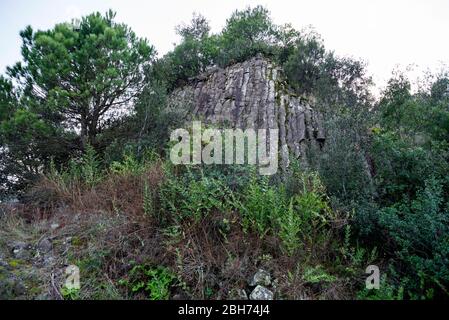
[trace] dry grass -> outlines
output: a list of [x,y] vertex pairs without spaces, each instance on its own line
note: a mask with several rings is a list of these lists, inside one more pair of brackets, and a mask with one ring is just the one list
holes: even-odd
[[[236,299],[236,289],[245,289],[249,293],[248,281],[260,267],[269,271],[276,280],[276,298],[291,299],[344,299],[349,296],[347,283],[339,278],[330,285],[310,285],[303,278],[304,266],[322,264],[333,260],[334,254],[331,241],[326,241],[318,246],[305,247],[293,256],[286,256],[281,249],[280,240],[274,236],[261,237],[254,232],[243,232],[241,216],[238,212],[214,212],[199,221],[168,219],[161,221],[156,215],[146,214],[143,207],[144,198],[143,191],[146,184],[151,192],[154,211],[160,210],[158,191],[165,178],[162,163],[156,162],[141,174],[110,174],[93,186],[75,182],[68,185],[56,179],[43,178],[28,194],[26,204],[20,207],[3,222],[0,231],[0,237],[7,239],[22,239],[36,244],[41,237],[51,237],[54,244],[54,262],[45,266],[37,267],[42,289],[53,299],[59,299],[64,277],[64,267],[70,264],[80,265],[82,282],[81,298],[102,299],[140,298],[119,285],[119,280],[127,276],[132,267],[132,263],[167,267],[177,275],[183,286],[172,289],[172,296],[190,299]],[[52,230],[49,225],[57,223],[58,229]]]

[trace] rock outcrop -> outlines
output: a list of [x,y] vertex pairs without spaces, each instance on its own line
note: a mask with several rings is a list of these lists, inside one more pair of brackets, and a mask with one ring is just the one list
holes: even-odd
[[245,129],[249,128],[258,129],[279,129],[279,151],[282,166],[288,166],[289,157],[294,156],[305,162],[307,151],[311,146],[322,147],[325,140],[321,114],[315,111],[307,100],[292,93],[282,76],[282,70],[271,61],[261,56],[258,56],[247,61],[233,65],[224,69],[218,68],[213,68],[191,80],[189,84],[174,91],[170,99],[172,108],[185,111],[186,120],[195,119],[216,125],[225,124],[231,127]]

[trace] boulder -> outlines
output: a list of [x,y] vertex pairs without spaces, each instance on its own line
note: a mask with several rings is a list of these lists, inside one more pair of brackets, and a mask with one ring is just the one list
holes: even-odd
[[253,300],[273,300],[274,295],[273,292],[266,288],[262,286],[258,285],[252,292],[250,296],[250,299]]
[[250,281],[249,284],[251,286],[256,286],[258,285],[267,286],[271,285],[271,278],[270,273],[262,269],[259,269]]

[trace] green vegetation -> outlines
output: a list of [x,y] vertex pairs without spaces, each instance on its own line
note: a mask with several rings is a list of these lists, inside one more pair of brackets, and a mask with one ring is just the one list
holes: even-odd
[[[203,299],[235,298],[231,293],[243,288],[258,267],[268,269],[277,282],[276,298],[301,298],[305,294],[311,298],[406,299],[447,299],[449,286],[449,77],[447,73],[432,75],[416,90],[412,90],[410,80],[400,73],[394,75],[378,100],[370,96],[371,80],[367,75],[364,62],[338,56],[325,48],[318,34],[275,24],[264,7],[256,7],[234,12],[221,32],[212,35],[206,18],[196,14],[190,23],[176,27],[182,41],[163,57],[155,58],[155,49],[144,40],[137,37],[128,26],[115,22],[113,13],[88,15],[77,22],[59,24],[47,31],[33,31],[29,26],[21,33],[23,61],[10,68],[0,79],[0,190],[3,196],[18,195],[24,206],[15,219],[23,219],[23,223],[9,223],[0,206],[0,239],[9,239],[42,227],[40,221],[58,222],[61,226],[53,232],[61,237],[71,235],[70,243],[59,251],[64,262],[79,265],[81,272],[81,290],[75,291],[59,286],[63,299],[116,299],[120,298],[169,299],[175,296]],[[309,167],[304,168],[293,158],[288,169],[268,179],[260,177],[252,166],[173,166],[165,157],[170,129],[181,121],[176,111],[164,112],[169,94],[193,77],[213,66],[223,67],[248,59],[260,53],[283,67],[289,85],[296,95],[310,98],[324,115],[327,139],[321,150],[309,150]],[[369,264],[379,265],[382,277],[380,290],[365,290],[364,273]],[[11,266],[18,269],[25,265],[8,256]]]
[[65,301],[66,300],[78,300],[79,298],[79,289],[75,288],[68,288],[65,286],[63,286],[61,290],[61,293]]
[[146,293],[151,300],[165,300],[169,298],[169,292],[170,286],[174,285],[174,281],[176,280],[176,276],[167,269],[163,267],[152,268],[144,265],[135,265],[130,271],[128,280],[123,279],[119,281],[122,285],[130,288],[132,293],[136,294],[142,291]]

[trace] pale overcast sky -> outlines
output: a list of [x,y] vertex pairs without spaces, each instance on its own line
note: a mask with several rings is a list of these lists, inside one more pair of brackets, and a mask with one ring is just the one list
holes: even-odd
[[157,49],[160,55],[173,48],[173,43],[179,40],[173,28],[180,23],[189,21],[193,12],[201,13],[209,19],[214,32],[221,30],[226,20],[234,10],[261,4],[267,7],[271,12],[274,22],[278,24],[291,23],[297,30],[311,25],[323,37],[326,47],[335,51],[337,55],[361,58],[368,62],[368,69],[378,86],[382,87],[390,76],[393,69],[398,65],[402,69],[411,64],[416,65],[413,77],[421,71],[429,69],[435,71],[440,70],[443,65],[449,65],[449,0],[315,0],[311,1],[299,0],[267,0],[263,1],[239,0],[161,0],[157,1],[117,0],[41,0],[37,1],[23,0],[0,0],[0,72],[4,72],[5,68],[20,59],[20,42],[19,31],[29,24],[35,29],[47,29],[58,23],[96,11],[104,12],[110,8],[117,11],[117,20],[128,24],[139,36],[147,38]]

